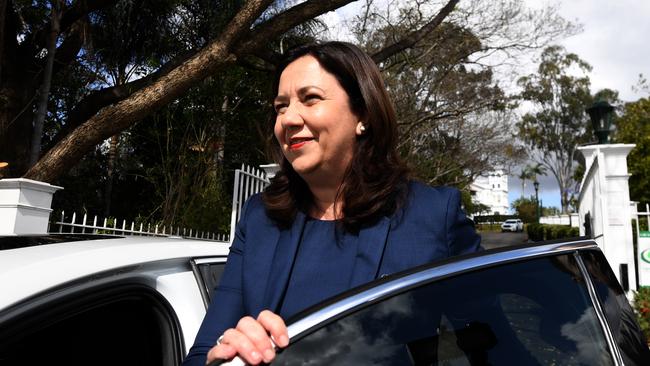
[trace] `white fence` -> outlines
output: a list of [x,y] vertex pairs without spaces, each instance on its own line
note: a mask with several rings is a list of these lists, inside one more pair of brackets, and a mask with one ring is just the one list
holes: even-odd
[[68,223],[65,219],[65,212],[61,212],[60,220],[54,223],[58,228],[58,233],[88,233],[97,234],[120,235],[155,236],[166,237],[175,236],[193,239],[217,241],[222,242],[229,242],[229,238],[228,234],[221,234],[171,226],[170,227],[141,223],[137,225],[132,221],[127,225],[127,220],[121,220],[121,226],[118,218],[106,218],[99,220],[98,216],[94,216],[91,221],[86,213],[78,221],[76,213],[73,213]]
[[577,213],[573,213],[569,215],[562,215],[546,216],[540,217],[539,221],[541,224],[564,225],[575,227],[579,227],[579,216]]
[[241,168],[235,171],[235,177],[233,195],[231,219],[231,227],[230,236],[231,242],[234,238],[234,233],[235,227],[240,218],[244,202],[250,197],[255,194],[263,191],[264,189],[270,182],[265,172],[255,168],[242,164]]
[[[232,204],[231,225],[230,234],[207,232],[172,226],[168,227],[155,224],[136,223],[132,221],[128,224],[126,220],[120,220],[116,218],[104,218],[100,220],[98,216],[91,218],[86,214],[82,216],[75,213],[66,221],[65,211],[61,213],[60,220],[53,223],[58,228],[58,232],[103,234],[114,235],[170,236],[175,236],[194,239],[224,242],[231,242],[234,237],[234,230],[237,222],[239,221],[244,202],[253,195],[262,191],[270,182],[265,172],[243,164],[240,169],[235,170],[235,178]],[[50,233],[57,230],[51,228]]]

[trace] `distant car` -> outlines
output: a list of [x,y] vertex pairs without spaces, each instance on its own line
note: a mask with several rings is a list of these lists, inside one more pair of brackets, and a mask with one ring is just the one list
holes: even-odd
[[[650,352],[626,296],[601,252],[593,240],[551,244],[518,246],[511,249],[494,249],[421,267],[402,273],[385,277],[324,302],[287,321],[291,345],[279,352],[272,365],[555,365],[650,365]],[[242,365],[241,360],[235,358],[229,365]]]
[[518,232],[523,231],[523,227],[524,227],[522,220],[518,219],[508,219],[503,222],[501,226],[501,230],[502,232],[507,231]]
[[230,246],[224,243],[176,238],[135,236],[123,237],[73,234],[0,237],[0,342],[0,365],[112,365],[175,366],[179,364],[192,344],[206,310],[213,289],[222,272]]

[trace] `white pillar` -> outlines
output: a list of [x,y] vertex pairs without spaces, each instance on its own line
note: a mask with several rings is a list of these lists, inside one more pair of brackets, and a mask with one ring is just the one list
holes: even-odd
[[585,233],[585,215],[587,211],[591,217],[591,231],[618,279],[622,283],[621,265],[627,265],[627,279],[630,289],[636,290],[637,286],[635,275],[636,271],[634,257],[630,204],[627,163],[627,155],[636,146],[633,144],[605,144],[580,147],[577,149],[585,156],[586,166],[586,172],[581,185],[579,201],[580,225],[581,234]]
[[46,183],[23,178],[15,179],[0,179],[0,235],[47,234],[49,217],[52,210],[51,205],[52,197],[55,191],[64,188]]

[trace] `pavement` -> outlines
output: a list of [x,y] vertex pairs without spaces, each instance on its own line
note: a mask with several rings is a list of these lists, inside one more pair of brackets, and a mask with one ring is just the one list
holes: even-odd
[[480,232],[481,238],[481,245],[486,249],[490,249],[509,246],[523,244],[528,241],[528,237],[526,232],[502,232]]

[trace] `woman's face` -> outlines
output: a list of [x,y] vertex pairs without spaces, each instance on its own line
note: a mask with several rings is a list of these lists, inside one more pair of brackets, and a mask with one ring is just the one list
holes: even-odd
[[335,77],[324,69],[314,57],[307,55],[296,60],[286,67],[280,77],[277,96],[273,102],[277,114],[274,130],[275,136],[285,156],[297,173],[307,180],[312,178],[341,180],[352,158],[356,144],[356,136],[361,134],[361,122],[351,109],[348,96]]

